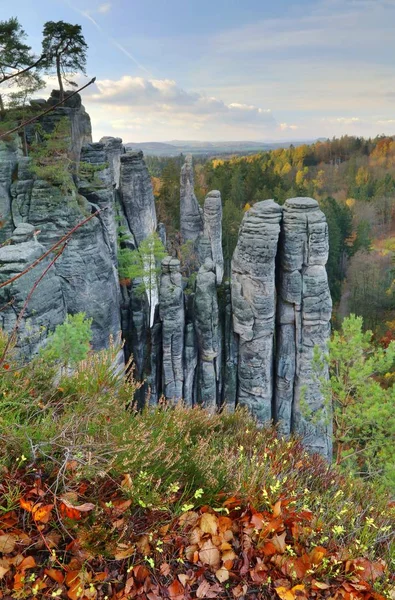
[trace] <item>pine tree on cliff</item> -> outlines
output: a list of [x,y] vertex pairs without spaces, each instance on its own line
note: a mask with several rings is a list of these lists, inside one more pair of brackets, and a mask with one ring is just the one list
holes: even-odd
[[[0,21],[0,84],[6,84],[7,87],[13,84],[17,84],[19,89],[18,96],[28,95],[43,86],[43,82],[38,75],[38,71],[43,61],[43,57],[39,58],[35,57],[30,46],[24,43],[26,34],[17,18],[14,17],[4,21]],[[5,113],[5,108],[3,94],[0,94],[0,119],[4,121]]]
[[43,52],[46,56],[45,62],[45,66],[48,72],[56,72],[58,80],[60,92],[60,100],[64,101],[64,89],[63,80],[70,85],[76,86],[77,85],[66,77],[69,75],[74,75],[80,72],[86,75],[86,52],[88,47],[82,34],[82,29],[80,25],[74,25],[61,21],[55,22],[49,21],[44,24],[42,48],[43,46]]

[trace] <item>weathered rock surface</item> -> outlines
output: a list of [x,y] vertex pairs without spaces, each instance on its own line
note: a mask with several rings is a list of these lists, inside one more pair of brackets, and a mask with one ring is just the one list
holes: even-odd
[[111,137],[107,136],[100,139],[100,143],[104,144],[104,149],[106,158],[111,174],[112,182],[115,188],[119,189],[120,179],[120,158],[125,152],[121,138],[115,137]]
[[233,411],[235,409],[237,397],[237,380],[238,358],[238,341],[237,336],[234,332],[233,327],[233,322],[231,298],[231,288],[227,281],[225,287],[224,304],[224,342],[223,363],[224,375],[223,402],[229,411]]
[[187,155],[181,170],[180,187],[180,230],[184,242],[190,241],[195,242],[202,233],[204,228],[203,219],[203,212],[196,198],[194,190],[194,176],[192,155]]
[[[45,275],[33,293],[27,305],[19,326],[16,346],[25,358],[32,356],[43,344],[48,336],[66,317],[66,307],[63,297],[60,279],[53,265]],[[26,223],[21,225],[13,232],[11,244],[0,249],[0,284],[19,274],[44,254],[45,249],[37,240],[34,233],[36,229],[31,225]],[[35,283],[48,267],[51,261],[51,257],[46,257],[33,269],[9,285],[0,289],[0,327],[10,334],[13,330],[18,318]]]
[[222,283],[224,268],[224,264],[222,246],[222,201],[220,191],[210,191],[205,200],[204,207],[204,236],[209,242],[211,257],[215,266],[217,286]]
[[166,399],[171,402],[179,402],[183,396],[184,370],[183,360],[184,356],[184,333],[185,321],[184,298],[179,260],[169,256],[162,259],[162,270],[160,286],[160,316],[162,323],[163,352],[162,357],[163,362],[164,394]]
[[267,423],[272,419],[273,381],[273,363],[275,316],[275,265],[282,210],[272,199],[256,203],[244,216],[240,229],[238,242],[232,261],[232,302],[234,330],[239,336],[238,389],[238,404],[247,407],[260,423]]
[[293,432],[303,436],[306,444],[311,450],[319,452],[329,459],[331,455],[331,418],[320,389],[318,378],[327,375],[325,367],[315,374],[313,364],[314,347],[319,347],[324,353],[330,334],[330,322],[332,305],[325,267],[329,250],[326,220],[316,201],[310,198],[294,198],[286,201],[284,208],[282,242],[280,256],[279,292],[277,318],[278,323],[277,330],[276,383],[275,399],[276,415],[282,432],[286,434]]
[[[72,93],[72,91],[65,91],[65,95],[66,99],[63,105],[58,107],[38,120],[45,132],[51,133],[62,119],[67,119],[70,124],[71,146],[71,157],[77,168],[79,162],[82,145],[92,142],[92,131],[90,118],[81,101],[81,96],[77,94],[70,98],[66,97]],[[53,106],[59,102],[60,96],[59,90],[53,90],[46,104],[41,106],[40,110]],[[26,127],[26,135],[28,142],[31,142],[35,134],[35,125]]]
[[143,158],[143,154],[140,150],[139,152],[129,152],[121,156],[120,179],[120,194],[122,206],[131,231],[133,233],[137,246],[148,236],[156,231],[157,225],[156,211],[151,179]]
[[194,406],[197,401],[197,386],[198,380],[197,376],[198,356],[198,345],[195,327],[195,310],[194,308],[195,294],[190,294],[185,296],[186,315],[184,345],[184,386],[183,399],[185,404],[190,407]]
[[199,354],[198,397],[201,404],[211,412],[215,411],[217,407],[217,385],[219,377],[218,368],[219,335],[218,326],[218,307],[215,266],[211,259],[206,259],[205,263],[201,266],[198,273],[196,282],[195,303],[195,325],[197,337]]
[[9,141],[0,140],[0,243],[8,238],[14,228],[11,209],[11,187],[13,175],[17,167],[18,158],[22,155],[19,146],[19,140],[15,138]]

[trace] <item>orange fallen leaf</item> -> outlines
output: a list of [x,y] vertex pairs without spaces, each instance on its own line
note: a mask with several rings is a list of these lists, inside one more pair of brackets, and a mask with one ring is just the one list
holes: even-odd
[[44,573],[52,579],[61,585],[64,581],[64,574],[59,570],[53,568],[49,568],[44,570]]
[[33,507],[32,512],[32,514],[34,521],[44,523],[48,523],[49,520],[51,516],[51,511],[54,505],[53,504],[49,504],[49,505]]
[[179,580],[175,579],[172,583],[168,588],[168,593],[171,600],[184,600],[184,588],[180,582]]

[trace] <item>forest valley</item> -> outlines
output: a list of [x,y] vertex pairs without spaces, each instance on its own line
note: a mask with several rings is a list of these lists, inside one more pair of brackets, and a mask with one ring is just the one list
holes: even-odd
[[[335,304],[333,323],[335,327],[350,312],[363,316],[366,327],[374,330],[376,336],[384,341],[392,339],[395,328],[394,265],[395,239],[395,141],[392,137],[380,136],[372,140],[346,136],[339,139],[319,141],[314,144],[269,151],[253,155],[228,158],[195,158],[195,192],[201,202],[210,189],[219,189],[223,200],[224,259],[229,265],[237,240],[238,230],[244,212],[258,200],[272,198],[281,205],[289,197],[306,196],[317,198],[328,222],[330,248],[327,269],[332,297]],[[159,220],[164,222],[170,234],[178,221],[179,173],[183,156],[175,158],[146,157],[146,161],[153,179]]]

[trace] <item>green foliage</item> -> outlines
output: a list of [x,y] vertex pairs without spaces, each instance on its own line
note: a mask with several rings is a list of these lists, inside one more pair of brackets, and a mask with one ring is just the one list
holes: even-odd
[[118,252],[118,267],[120,279],[129,280],[140,280],[139,284],[135,290],[142,295],[146,292],[150,299],[152,291],[158,287],[158,280],[161,268],[160,262],[166,255],[165,249],[158,235],[153,233],[142,241],[136,250],[131,250],[127,248],[120,248]]
[[95,164],[83,161],[80,161],[79,166],[79,174],[80,178],[85,180],[89,182],[93,186],[99,188],[104,186],[103,182],[97,176],[98,173],[108,168],[108,163]]
[[68,119],[64,118],[59,121],[51,133],[46,133],[40,125],[36,125],[36,141],[32,144],[30,152],[31,164],[31,170],[37,177],[60,187],[65,195],[70,194],[75,188],[71,171],[72,165],[72,161],[69,156],[71,138],[70,123]]
[[375,481],[385,487],[395,491],[395,387],[385,388],[380,377],[391,373],[394,367],[395,353],[395,342],[391,342],[386,349],[373,344],[371,331],[363,332],[363,318],[352,315],[343,321],[341,332],[335,332],[329,346],[330,381],[323,384],[328,400],[333,403],[334,425],[334,442],[336,462],[352,470],[358,475]]
[[62,101],[64,96],[63,80],[70,85],[77,86],[74,82],[69,80],[67,76],[81,72],[85,74],[86,62],[86,52],[88,47],[82,34],[82,28],[79,24],[74,25],[61,21],[55,22],[49,21],[44,24],[42,48],[46,57],[44,63],[45,67],[49,73],[56,72],[58,79],[60,90],[60,97]]
[[90,344],[92,337],[92,329],[91,331],[92,318],[86,318],[85,313],[78,313],[74,315],[67,315],[65,322],[57,326],[53,334],[49,336],[45,347],[41,352],[41,357],[50,364],[59,363],[64,367],[74,367],[80,362],[86,358],[90,349]]
[[[38,60],[33,54],[30,46],[25,43],[26,34],[19,22],[17,18],[13,17],[5,21],[0,21],[0,84],[8,77],[13,76],[30,67]],[[9,104],[14,107],[26,104],[27,99],[31,94],[44,86],[44,82],[39,76],[37,66],[36,68],[20,74],[14,77],[5,83],[7,91],[9,86],[18,85],[19,91],[10,94]],[[0,96],[0,116],[3,121],[5,115],[5,103],[2,93]]]

